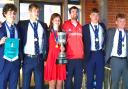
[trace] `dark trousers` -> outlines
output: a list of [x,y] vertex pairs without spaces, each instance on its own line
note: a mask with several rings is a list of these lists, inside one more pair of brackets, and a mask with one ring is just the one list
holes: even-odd
[[86,69],[85,69],[87,76],[87,89],[93,89],[94,86],[93,82],[94,84],[94,75],[95,77],[96,84],[95,88],[98,89],[102,89],[102,85],[104,78],[104,62],[105,64],[103,53],[102,51],[91,51],[90,58],[86,60],[88,60],[86,64]]
[[111,65],[111,70],[112,68],[111,72],[112,76],[112,89],[119,89],[119,83],[120,79],[122,79],[124,87],[124,89],[128,89],[128,64],[127,59],[121,59],[116,57],[112,57],[110,61]]
[[[82,64],[82,60],[78,59],[74,59],[72,60],[68,60],[67,69],[67,76],[65,82],[65,89],[81,89],[82,81],[82,76],[83,74],[82,69],[83,71]],[[72,80],[74,77],[74,82],[72,82]]]
[[32,72],[34,73],[35,89],[45,89],[43,88],[44,86],[44,63],[41,59],[28,57],[27,56],[24,58],[23,67],[23,89],[30,89],[30,84],[31,80]]
[[2,72],[0,72],[0,89],[7,89],[7,85],[9,85],[9,89],[17,89],[18,80],[19,76],[20,68],[20,62],[21,61],[17,60],[13,62],[10,62],[6,60],[5,59],[4,67]]

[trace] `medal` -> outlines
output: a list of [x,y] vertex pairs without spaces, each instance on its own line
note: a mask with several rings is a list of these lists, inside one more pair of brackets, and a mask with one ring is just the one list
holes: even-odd
[[55,47],[58,48],[59,47],[57,43]]
[[37,38],[34,38],[34,41],[37,41]]
[[124,47],[124,44],[121,45]]
[[100,40],[97,38],[94,40],[97,42]]

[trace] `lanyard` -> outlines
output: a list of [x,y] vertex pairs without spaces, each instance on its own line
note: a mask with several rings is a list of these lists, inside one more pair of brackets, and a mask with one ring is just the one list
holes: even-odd
[[[33,26],[31,22],[30,23],[30,24],[34,32],[34,37],[35,39],[33,40],[37,41],[39,39],[38,36],[37,30],[38,28],[38,21],[36,27]],[[36,34],[37,34],[37,35],[36,36]]]
[[[12,28],[8,26],[7,22],[5,22],[5,25],[11,34],[11,30],[14,30]],[[15,33],[15,28],[14,31]],[[13,24],[13,26],[14,26],[14,25]]]
[[52,29],[53,33],[54,33],[54,37],[57,44],[58,44],[58,37],[54,29]]
[[[30,24],[33,30],[37,30],[38,29],[38,21],[36,27],[34,28],[34,26],[32,25],[31,21]],[[35,29],[36,28],[36,29]]]
[[[94,34],[95,33],[95,29],[93,28],[92,24],[90,24],[92,29],[93,29]],[[98,33],[99,31],[99,24],[97,30],[98,28]]]

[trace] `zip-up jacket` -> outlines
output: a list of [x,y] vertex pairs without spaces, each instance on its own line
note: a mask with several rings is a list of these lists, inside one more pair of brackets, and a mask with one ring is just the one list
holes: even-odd
[[62,27],[64,29],[62,30],[66,32],[66,55],[68,59],[83,59],[84,52],[83,49],[82,32],[82,27],[78,21],[76,26],[74,26],[71,22],[71,20],[68,20],[67,22],[66,20]]

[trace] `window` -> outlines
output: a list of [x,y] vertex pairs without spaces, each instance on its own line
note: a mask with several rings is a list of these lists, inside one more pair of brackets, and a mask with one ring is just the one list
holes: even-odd
[[28,8],[30,3],[20,3],[20,20],[25,20],[29,19],[29,13]]
[[4,4],[0,4],[0,20],[3,22],[5,20],[2,14],[2,12]]
[[[41,3],[37,3],[40,7],[41,5],[40,17],[39,15],[39,20],[44,21],[46,24],[47,22],[48,27],[49,26],[51,14],[56,13],[62,14],[61,13],[61,5],[55,4],[51,4]],[[20,3],[20,20],[25,20],[29,19],[29,15],[28,8],[30,3]]]
[[49,26],[50,20],[50,18],[53,13],[57,13],[61,15],[61,6],[59,5],[44,5],[44,22],[47,23],[48,27]]

